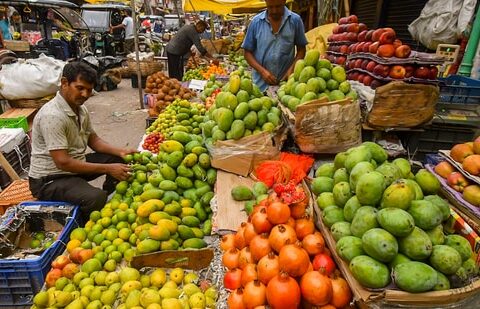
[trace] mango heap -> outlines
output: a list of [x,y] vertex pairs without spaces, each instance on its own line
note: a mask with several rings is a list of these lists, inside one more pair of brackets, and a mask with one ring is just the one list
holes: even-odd
[[151,125],[146,131],[147,134],[154,132],[159,132],[167,138],[175,131],[183,131],[188,133],[201,134],[200,125],[204,121],[205,107],[203,104],[191,102],[184,100],[175,100],[173,103],[166,107],[166,108]]
[[[136,268],[124,267],[117,271],[110,272],[103,270],[96,271],[89,273],[82,271],[78,272],[71,278],[61,277],[46,291],[39,292],[34,298],[32,308],[57,308],[76,309],[81,308],[90,309],[103,308],[101,309],[116,308],[124,309],[131,308],[145,308],[149,309],[164,308],[214,308],[218,294],[214,286],[206,286],[201,289],[199,279],[195,273],[187,272],[181,268],[174,268],[168,272],[159,268],[147,273],[140,273]],[[118,298],[119,304],[115,306]]]
[[325,97],[330,101],[334,101],[343,99],[349,97],[355,100],[357,97],[357,93],[351,89],[349,82],[346,79],[346,74],[344,68],[340,66],[334,66],[326,59],[319,59],[319,52],[315,50],[309,50],[306,54],[304,59],[296,62],[293,73],[289,76],[288,81],[280,86],[277,93],[280,101],[292,111],[295,111],[298,105],[317,99]]
[[237,140],[243,137],[259,133],[265,131],[272,132],[282,123],[280,110],[275,105],[274,100],[262,94],[258,87],[247,77],[240,77],[244,73],[240,70],[232,73],[228,83],[224,85],[221,92],[216,95],[214,105],[208,110],[206,122],[201,125],[203,134],[206,138],[206,144],[214,143],[219,140]]
[[465,285],[469,278],[477,274],[477,269],[470,244],[467,239],[455,234],[445,235],[442,223],[450,217],[449,204],[436,194],[441,186],[435,176],[423,169],[414,174],[408,161],[399,157],[392,162],[387,161],[388,155],[382,147],[372,142],[366,142],[361,145],[337,154],[333,163],[325,163],[317,169],[312,184],[312,191],[318,196],[317,203],[322,210],[322,220],[329,228],[336,241],[336,250],[340,257],[350,263],[350,270],[357,281],[367,288],[384,288],[389,284],[392,278],[397,287],[408,292],[424,292],[432,290],[445,290],[453,286]]

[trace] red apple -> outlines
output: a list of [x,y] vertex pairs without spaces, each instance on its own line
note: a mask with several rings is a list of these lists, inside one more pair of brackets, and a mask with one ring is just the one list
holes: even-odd
[[367,86],[370,86],[373,80],[374,80],[370,75],[366,75],[363,80],[363,84]]
[[435,166],[434,171],[443,178],[447,178],[451,173],[455,172],[455,167],[448,162],[446,161],[442,161]]
[[350,79],[353,80],[358,80],[360,73],[358,72],[353,72]]
[[398,47],[396,47],[396,49],[394,44],[395,52],[395,57],[400,58],[405,58],[409,57],[410,53],[411,53],[411,48],[407,45],[402,45]]
[[83,249],[78,253],[79,257],[79,261],[81,265],[82,264],[93,257],[93,253],[92,249]]
[[385,45],[381,45],[378,47],[377,54],[378,56],[387,58],[391,57],[395,54],[395,50],[392,44],[383,44]]
[[401,40],[397,39],[395,39],[393,43],[394,47],[396,48],[402,45],[403,45]]
[[366,41],[366,36],[368,31],[367,30],[363,30],[365,31],[362,31],[358,34],[357,39],[360,42]]
[[430,74],[430,71],[428,67],[420,66],[414,72],[413,76],[417,78],[426,79],[428,79]]
[[349,23],[358,23],[358,17],[355,15],[351,15],[347,17],[348,24]]
[[366,36],[365,41],[372,41],[372,37],[373,37],[374,30],[368,30]]
[[415,67],[412,65],[406,65],[404,66],[406,71],[405,78],[409,78],[409,77],[413,76],[414,70],[415,72]]
[[373,42],[369,47],[369,53],[376,54],[379,46],[379,42]]
[[371,40],[374,41],[379,41],[380,38],[383,33],[385,32],[384,29],[377,29],[372,33],[372,37]]
[[372,43],[373,42],[364,42],[364,44],[362,50],[363,52],[367,53],[369,52],[369,48]]
[[360,42],[356,47],[355,53],[356,52],[361,52],[363,51],[363,47],[365,43],[366,42]]
[[359,23],[359,32],[361,32],[367,30],[367,26],[363,23]]
[[80,270],[77,264],[73,263],[68,263],[62,270],[62,275],[67,278],[72,279],[76,273],[78,273]]
[[363,83],[363,81],[366,76],[366,74],[359,74],[358,78],[357,79],[358,82]]
[[361,67],[363,60],[364,59],[356,59],[355,62],[355,68],[361,68]]
[[341,28],[341,32],[343,33],[348,32],[348,24],[345,24],[340,26]]
[[335,26],[332,30],[332,33],[335,34],[336,34],[340,33],[340,29],[341,29],[339,25]]
[[379,44],[393,44],[395,37],[393,33],[389,31],[386,31],[382,33],[378,41],[381,43]]
[[362,62],[361,68],[365,70],[366,70],[367,66],[370,61],[366,59],[365,58]]
[[390,70],[389,76],[392,78],[397,79],[403,79],[405,76],[406,71],[404,67],[400,65],[394,65]]
[[467,157],[474,154],[473,145],[472,146],[467,143],[462,143],[464,144],[457,144],[452,147],[450,153],[450,157],[457,162],[462,163],[466,157]]
[[438,68],[436,66],[432,66],[430,69],[429,79],[433,80],[437,79],[438,73]]
[[359,24],[357,23],[352,23],[348,25],[347,30],[349,32],[358,33],[359,31]]
[[390,70],[389,66],[380,64],[377,64],[373,70],[373,72],[374,74],[379,76],[386,77],[389,75]]
[[373,89],[375,89],[381,86],[382,86],[382,82],[376,79],[375,79],[371,82],[370,87]]
[[344,56],[340,56],[336,57],[336,63],[339,65],[344,65],[346,61],[346,57]]
[[394,34],[395,37],[396,35],[396,33],[394,29],[389,27],[382,28],[384,29],[382,30],[386,31],[390,32]]
[[348,47],[350,46],[346,45],[341,45],[339,48],[339,52],[342,53],[348,53]]
[[353,69],[355,68],[355,64],[354,60],[351,60],[346,63],[346,67],[349,69]]
[[333,42],[334,40],[334,35],[336,34],[332,34],[328,36],[327,39],[328,42]]
[[348,17],[343,17],[339,19],[338,23],[341,24],[347,24],[348,22]]
[[374,69],[377,64],[376,62],[372,61],[368,62],[368,63],[366,67],[366,71],[367,70],[371,72],[373,72]]
[[464,188],[468,186],[469,184],[467,180],[461,173],[457,172],[453,172],[447,176],[447,182],[451,188],[452,187],[455,190],[459,192],[463,192]]
[[348,32],[346,38],[346,40],[352,42],[356,42],[357,40],[357,33],[352,32]]
[[71,263],[71,261],[68,256],[64,255],[60,255],[51,263],[52,268],[60,269],[60,270],[64,268],[67,264]]

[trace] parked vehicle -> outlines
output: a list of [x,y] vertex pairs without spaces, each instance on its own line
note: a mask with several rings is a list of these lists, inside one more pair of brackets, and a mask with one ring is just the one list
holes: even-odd
[[85,4],[81,6],[82,16],[91,31],[90,40],[95,55],[100,56],[105,56],[107,55],[114,56],[118,54],[123,54],[123,43],[125,35],[124,29],[117,29],[110,33],[110,26],[115,26],[123,22],[123,11],[130,10],[129,6],[119,3],[109,3],[105,4]]

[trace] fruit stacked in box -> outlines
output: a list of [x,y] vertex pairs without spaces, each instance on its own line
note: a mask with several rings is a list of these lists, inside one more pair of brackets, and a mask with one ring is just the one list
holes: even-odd
[[309,200],[302,186],[298,187],[291,183],[285,184],[273,184],[273,190],[269,194],[269,189],[263,182],[256,182],[252,190],[244,186],[234,187],[230,193],[235,200],[252,201],[253,205],[245,207],[250,214],[248,220],[240,225],[235,234],[230,234],[223,237],[220,245],[223,251],[222,263],[227,268],[224,278],[224,287],[231,291],[227,302],[228,308],[262,308],[267,305],[271,308],[298,308],[300,303],[327,308],[345,308],[353,297],[346,281],[340,275],[321,234],[315,227],[313,219],[306,212]]
[[176,100],[160,116],[161,122],[157,122],[146,131],[165,135],[166,140],[160,143],[157,155],[147,152],[128,155],[123,159],[131,166],[132,174],[129,179],[118,183],[112,199],[99,211],[93,211],[84,227],[73,230],[68,241],[66,254],[56,259],[46,277],[47,290],[35,296],[34,301],[36,308],[64,307],[69,309],[78,308],[188,308],[215,308],[216,291],[204,283],[199,286],[194,274],[187,274],[181,269],[171,270],[167,276],[163,270],[156,270],[152,273],[142,274],[127,266],[135,255],[167,250],[199,249],[208,246],[203,236],[210,235],[212,226],[210,202],[214,195],[213,189],[216,179],[216,170],[210,167],[210,159],[199,128],[205,109],[202,104],[192,103],[185,100]]
[[469,241],[460,235],[446,233],[442,225],[450,216],[450,205],[437,194],[440,184],[436,177],[423,168],[413,175],[409,162],[401,158],[388,162],[386,151],[376,143],[366,142],[359,146],[336,155],[334,163],[326,163],[318,168],[311,186],[313,192],[318,196],[317,204],[321,210],[323,224],[328,227],[336,242],[336,252],[344,261],[348,262],[351,273],[360,284],[367,288],[386,288],[392,281],[396,286],[405,291],[416,293],[465,286],[476,276],[478,271]]
[[346,79],[345,69],[340,66],[333,66],[328,59],[319,59],[319,52],[315,50],[309,50],[306,54],[305,58],[296,62],[293,73],[289,76],[288,81],[280,86],[277,93],[279,100],[287,107],[294,112],[299,105],[306,103],[310,101],[322,98],[326,98],[330,101],[343,100],[346,96],[356,100],[357,96],[355,91],[351,89],[350,84]]
[[215,96],[215,103],[211,106],[206,115],[206,120],[201,126],[205,137],[207,145],[224,140],[236,140],[262,132],[274,132],[277,127],[282,124],[281,112],[275,105],[276,102],[269,97],[262,94],[258,87],[253,83],[249,75],[244,74],[243,68],[231,73],[229,80]]
[[356,15],[349,15],[351,16],[340,18],[339,21],[339,25],[333,29],[333,34],[328,37],[327,59],[333,63],[339,65],[345,65],[349,51],[348,49],[350,45],[355,44],[358,40],[358,33],[362,32],[367,30],[367,26],[362,23],[358,23],[358,19]]
[[[447,180],[448,185],[457,192],[461,192],[464,199],[471,204],[480,208],[480,187],[479,183],[468,179],[451,164],[446,161],[444,161],[437,164],[434,169],[438,175]],[[463,170],[474,176],[480,176],[480,138],[478,138],[472,143],[465,143],[456,145],[451,149],[450,156],[453,160],[461,165]]]

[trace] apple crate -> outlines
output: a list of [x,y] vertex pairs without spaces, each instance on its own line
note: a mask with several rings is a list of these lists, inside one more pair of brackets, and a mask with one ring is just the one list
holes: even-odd
[[[0,231],[4,236],[0,253],[9,257],[0,259],[0,308],[7,308],[22,307],[31,305],[33,296],[41,290],[47,273],[50,269],[52,261],[65,250],[65,245],[68,241],[70,232],[77,227],[80,217],[79,207],[61,202],[47,202],[38,201],[34,202],[25,202],[8,209],[4,216],[0,217]],[[53,244],[45,250],[21,250],[27,257],[11,251],[11,245],[25,248],[30,240],[30,232],[49,231],[49,229],[57,229],[58,235]],[[37,257],[31,258],[32,255],[38,255]]]

